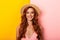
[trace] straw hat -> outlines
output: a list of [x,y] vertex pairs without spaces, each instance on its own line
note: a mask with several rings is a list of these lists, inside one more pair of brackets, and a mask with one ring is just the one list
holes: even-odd
[[27,7],[32,6],[34,9],[35,7],[35,9],[38,13],[39,14],[40,14],[40,10],[36,5],[30,4],[26,4],[28,5],[24,5],[21,9],[21,14],[23,14],[24,9]]

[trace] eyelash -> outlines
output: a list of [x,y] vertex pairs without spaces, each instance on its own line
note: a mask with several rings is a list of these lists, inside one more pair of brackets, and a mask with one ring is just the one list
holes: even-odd
[[[25,12],[28,14],[29,12]],[[33,13],[35,12],[30,12],[32,13]]]
[[33,11],[32,13],[34,13]]

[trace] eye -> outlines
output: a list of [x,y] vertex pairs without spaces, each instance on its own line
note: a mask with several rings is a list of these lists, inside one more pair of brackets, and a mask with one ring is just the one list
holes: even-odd
[[34,14],[34,12],[30,12],[33,14]]
[[26,14],[29,14],[29,12],[26,12]]

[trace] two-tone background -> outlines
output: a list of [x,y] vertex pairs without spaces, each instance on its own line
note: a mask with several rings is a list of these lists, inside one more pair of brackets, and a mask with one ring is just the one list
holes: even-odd
[[0,40],[16,40],[16,29],[19,24],[21,21],[20,22],[21,18],[21,15],[20,10],[22,7],[23,6],[26,4],[34,4],[39,7],[42,13],[40,19],[39,17],[39,21],[41,18],[41,23],[44,28],[44,34],[45,40],[60,40],[60,0],[0,0]]

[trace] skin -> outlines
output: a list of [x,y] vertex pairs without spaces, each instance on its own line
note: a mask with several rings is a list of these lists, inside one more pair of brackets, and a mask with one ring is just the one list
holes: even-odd
[[34,17],[34,10],[31,8],[29,8],[26,13],[26,16],[28,24],[27,30],[26,34],[28,38],[31,38],[32,34],[33,36],[34,31],[32,23],[32,21],[31,21]]

